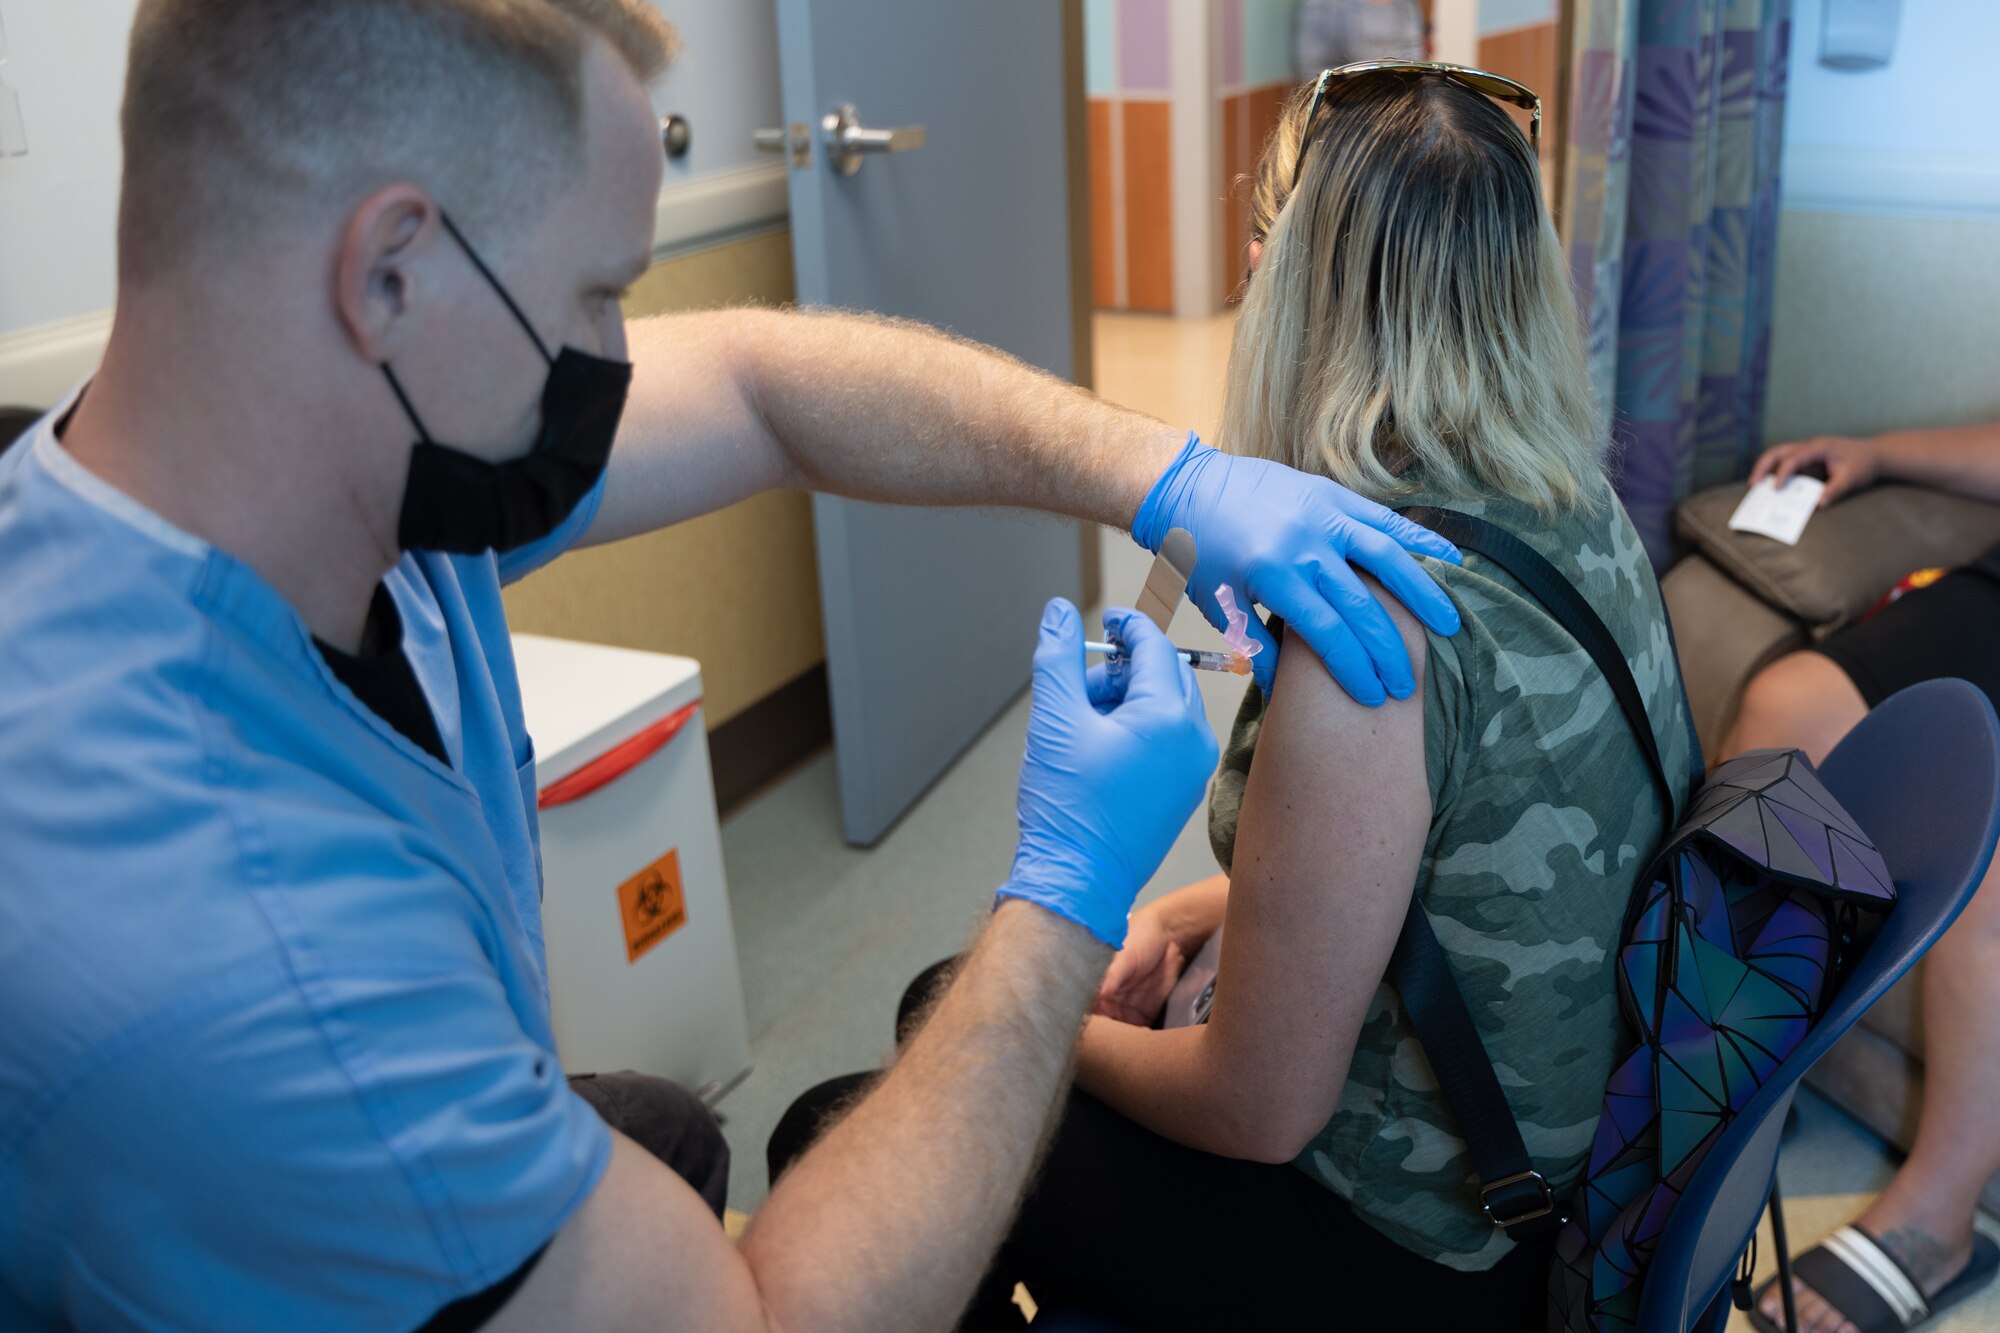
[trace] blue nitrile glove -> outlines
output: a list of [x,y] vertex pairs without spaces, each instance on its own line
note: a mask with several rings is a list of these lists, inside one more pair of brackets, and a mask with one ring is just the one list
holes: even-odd
[[1086,673],[1082,619],[1069,601],[1057,598],[1046,607],[1034,663],[1033,699],[1017,805],[1019,840],[1011,874],[997,896],[1024,899],[1083,926],[1114,949],[1122,945],[1132,904],[1198,806],[1219,752],[1190,669],[1148,618],[1123,609],[1106,612],[1106,629],[1126,647],[1127,665],[1115,673],[1098,666]]
[[[1191,433],[1185,447],[1149,491],[1131,527],[1135,541],[1156,553],[1169,530],[1185,527],[1195,539],[1199,557],[1189,596],[1213,626],[1225,628],[1214,590],[1226,583],[1246,611],[1254,600],[1276,614],[1319,655],[1340,685],[1361,704],[1378,705],[1387,693],[1405,699],[1415,690],[1411,663],[1395,623],[1348,566],[1350,559],[1376,577],[1424,623],[1438,633],[1455,634],[1460,622],[1455,606],[1404,549],[1458,563],[1460,556],[1452,543],[1327,479],[1311,476],[1267,460],[1230,456],[1208,447]],[[1252,659],[1257,682],[1268,693],[1276,664],[1275,644],[1254,613],[1248,630],[1267,649]]]

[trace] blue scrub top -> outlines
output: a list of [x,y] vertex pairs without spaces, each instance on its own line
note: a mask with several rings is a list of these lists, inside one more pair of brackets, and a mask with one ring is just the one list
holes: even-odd
[[559,554],[590,525],[602,487],[544,544],[501,558],[409,553],[388,576],[412,662],[452,762],[447,768],[379,719],[332,676],[292,607],[249,566],[170,525],[72,460],[53,434],[64,405],[0,458],[0,1329],[414,1329],[444,1305],[506,1278],[548,1241],[595,1186],[609,1157],[609,1130],[568,1087],[554,1052],[539,915],[540,871],[533,771],[500,587]]

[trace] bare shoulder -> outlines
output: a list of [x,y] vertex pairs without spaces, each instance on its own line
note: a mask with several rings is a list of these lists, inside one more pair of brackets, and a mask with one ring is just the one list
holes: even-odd
[[[1360,843],[1421,849],[1432,814],[1426,777],[1424,735],[1426,645],[1424,628],[1371,581],[1370,586],[1390,607],[1411,657],[1417,687],[1410,698],[1370,707],[1357,702],[1339,686],[1304,642],[1286,638],[1246,789],[1237,856],[1286,846],[1304,862],[1351,856]],[[1413,882],[1413,860],[1402,885]]]

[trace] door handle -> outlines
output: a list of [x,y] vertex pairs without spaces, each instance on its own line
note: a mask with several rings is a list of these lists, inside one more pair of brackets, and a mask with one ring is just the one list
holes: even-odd
[[686,118],[676,113],[663,117],[661,121],[662,142],[665,155],[669,160],[679,160],[686,156],[691,146],[691,128]]
[[793,122],[789,128],[761,128],[753,131],[753,142],[757,150],[791,154],[791,165],[795,168],[810,167],[812,142],[808,126],[803,122]]
[[925,147],[927,129],[921,125],[882,129],[868,128],[861,123],[857,109],[852,104],[842,104],[823,118],[822,127],[830,164],[842,176],[854,176],[861,168],[864,154],[907,152]]

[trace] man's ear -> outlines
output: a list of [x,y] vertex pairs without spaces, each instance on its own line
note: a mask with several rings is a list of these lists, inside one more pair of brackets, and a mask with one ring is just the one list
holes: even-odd
[[393,361],[407,337],[419,291],[416,260],[442,233],[440,209],[427,193],[414,185],[398,184],[379,189],[356,208],[341,231],[334,279],[337,314],[362,359],[378,364]]

